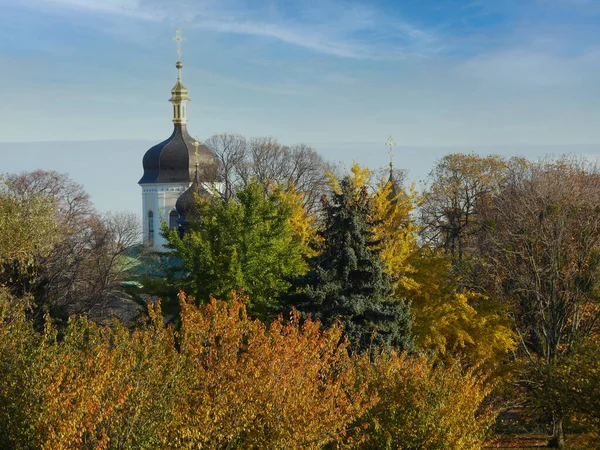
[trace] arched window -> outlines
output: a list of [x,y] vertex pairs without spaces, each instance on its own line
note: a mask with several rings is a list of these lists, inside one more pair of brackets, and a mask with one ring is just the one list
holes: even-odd
[[153,211],[149,211],[148,214],[148,240],[151,245],[155,244],[154,243],[154,232],[155,234],[154,227],[154,215]]
[[178,226],[178,221],[180,217],[179,213],[175,210],[174,210],[170,212],[169,219],[169,228],[172,229],[176,229]]

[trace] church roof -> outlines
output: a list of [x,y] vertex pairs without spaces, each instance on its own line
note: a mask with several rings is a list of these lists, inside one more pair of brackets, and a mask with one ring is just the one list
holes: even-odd
[[178,199],[175,206],[177,211],[182,219],[188,219],[196,214],[196,194],[202,197],[209,197],[210,195],[208,191],[204,188],[200,182],[198,168],[196,168],[194,180],[192,184]]
[[[216,161],[215,156],[211,150],[191,137],[186,129],[187,119],[187,102],[191,100],[188,96],[188,91],[181,81],[181,72],[183,65],[180,60],[176,62],[177,73],[177,81],[171,92],[172,96],[169,101],[173,104],[173,116],[174,130],[170,137],[164,141],[154,146],[147,151],[143,159],[144,173],[138,184],[165,183],[189,183],[194,180],[196,163],[202,168],[202,182],[216,182]],[[179,45],[181,38],[178,31],[177,37]]]
[[[173,132],[169,138],[149,149],[143,159],[144,173],[138,184],[161,183],[188,183],[194,181],[196,158],[200,165],[215,165],[215,156],[210,149],[202,144],[198,148],[198,157],[196,157],[195,139],[190,136],[184,124],[175,123]],[[204,171],[205,175],[212,179],[202,180],[212,182],[215,171]]]

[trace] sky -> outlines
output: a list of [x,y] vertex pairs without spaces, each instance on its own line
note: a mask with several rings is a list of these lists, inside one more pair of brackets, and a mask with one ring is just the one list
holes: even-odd
[[600,0],[301,0],[0,0],[0,173],[39,169],[65,171],[85,186],[100,211],[138,211],[141,206],[141,160],[147,148],[169,136],[172,128],[169,96],[176,78],[174,28],[182,28],[183,80],[190,92],[189,132],[204,139],[216,133],[233,132],[249,136],[274,136],[286,144],[309,143],[328,159],[349,164],[354,160],[375,167],[388,163],[386,140],[390,134],[396,140],[395,165],[409,170],[409,179],[422,180],[439,156],[456,151],[537,157],[546,154],[576,153],[595,158],[600,155]]

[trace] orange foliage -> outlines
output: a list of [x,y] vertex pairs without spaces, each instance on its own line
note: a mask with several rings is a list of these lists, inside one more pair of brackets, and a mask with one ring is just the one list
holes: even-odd
[[247,316],[244,301],[234,293],[229,304],[213,299],[205,306],[197,307],[193,299],[180,295],[182,318],[180,329],[164,325],[159,305],[150,308],[150,322],[133,331],[116,322],[104,326],[73,317],[61,334],[48,322],[43,333],[35,332],[22,304],[0,289],[0,448],[33,449],[232,449],[382,449],[387,448],[478,449],[493,418],[492,412],[482,407],[488,390],[480,377],[457,366],[434,365],[425,358],[391,354],[350,356],[338,326],[322,331],[318,322],[300,322],[295,314],[286,322],[280,318],[268,326]]
[[370,403],[365,397],[366,386],[357,385],[355,368],[346,350],[346,343],[341,343],[341,329],[334,327],[321,333],[319,322],[306,321],[301,327],[295,314],[285,325],[280,317],[267,328],[262,322],[247,320],[244,306],[235,297],[230,306],[213,299],[208,305],[197,309],[192,300],[187,300],[181,295],[183,323],[181,341],[181,353],[185,360],[188,383],[176,387],[178,398],[182,399],[182,409],[171,427],[173,448],[195,448],[197,444],[205,448],[223,448],[229,445],[238,448],[255,448],[318,449],[328,442],[338,438],[358,415],[366,410]]
[[[56,449],[161,448],[182,449],[257,448],[317,449],[344,436],[352,423],[376,401],[376,396],[368,398],[366,383],[358,381],[357,368],[347,351],[337,326],[322,332],[318,323],[308,321],[301,325],[295,315],[286,323],[280,318],[268,326],[247,317],[244,304],[234,295],[230,304],[213,299],[200,309],[181,293],[182,322],[180,331],[164,326],[160,308],[150,308],[151,322],[133,332],[116,322],[106,326],[98,326],[84,319],[72,319],[60,340],[50,324],[38,339],[22,309],[9,304],[0,293],[0,447]],[[20,345],[22,351],[15,356],[14,350]]]

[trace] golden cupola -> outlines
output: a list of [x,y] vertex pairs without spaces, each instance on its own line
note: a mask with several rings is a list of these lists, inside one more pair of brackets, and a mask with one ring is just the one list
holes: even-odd
[[191,100],[188,96],[188,91],[181,81],[181,70],[183,67],[182,61],[177,61],[176,66],[178,72],[177,75],[177,80],[175,85],[171,91],[172,97],[171,95],[170,101],[173,105],[173,123],[178,124],[187,124],[187,102]]

